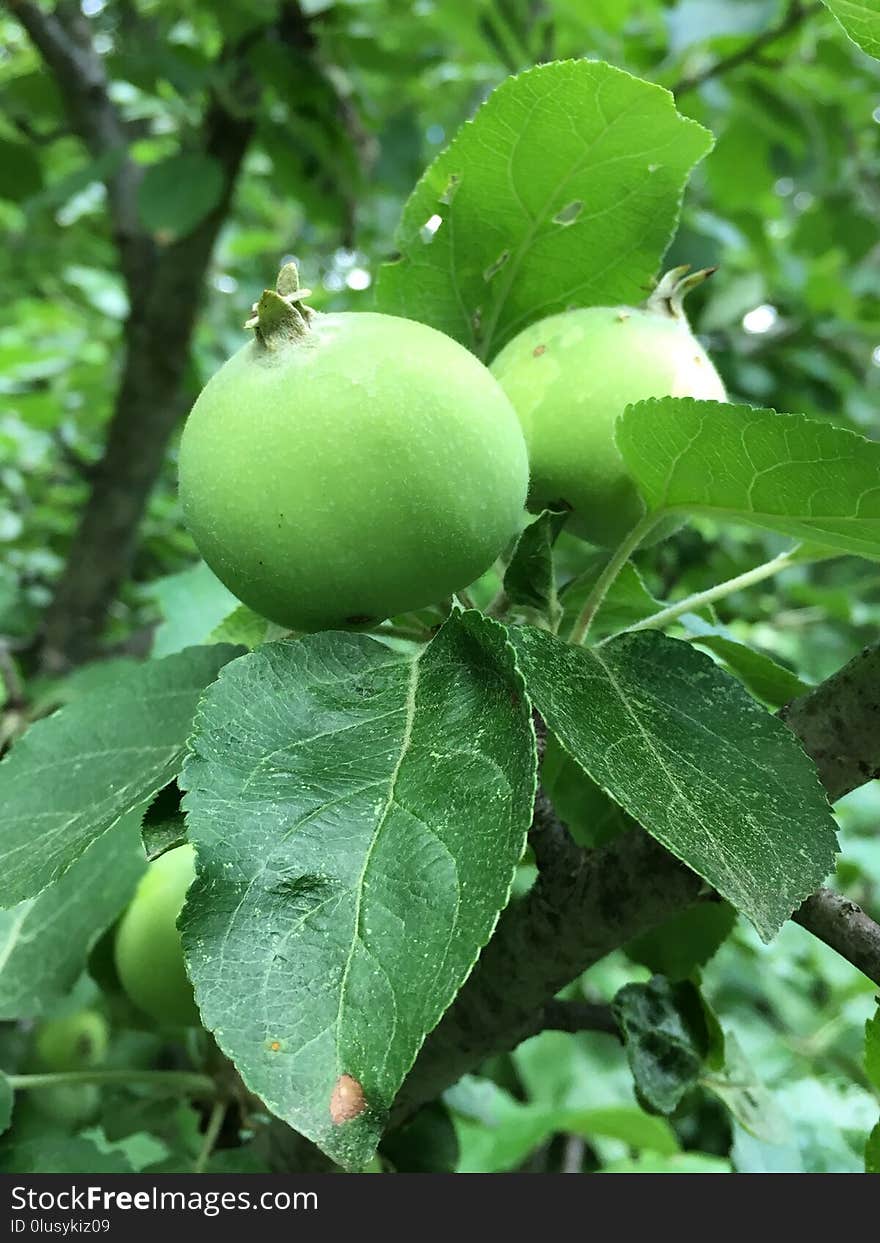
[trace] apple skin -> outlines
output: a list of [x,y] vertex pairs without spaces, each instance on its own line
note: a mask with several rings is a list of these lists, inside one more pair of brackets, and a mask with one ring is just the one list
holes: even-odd
[[179,453],[179,485],[185,520],[204,559],[236,596],[257,612],[283,626],[302,631],[363,626],[437,602],[477,579],[519,531],[528,483],[527,451],[516,413],[487,368],[458,343],[422,323],[374,313],[311,314],[303,337],[267,347],[258,336],[234,355],[209,382],[195,403],[184,430]]
[[[707,354],[691,333],[684,315],[622,306],[581,308],[554,315],[528,327],[503,348],[490,367],[518,413],[528,443],[531,469],[529,509],[571,507],[568,529],[593,544],[615,548],[643,516],[644,505],[628,475],[614,439],[615,422],[629,404],[653,397],[680,396],[726,401],[725,387]],[[649,544],[667,536],[678,524],[664,522],[644,541]]]
[[115,944],[115,965],[123,990],[135,1005],[159,1023],[166,1026],[194,1026],[200,1023],[191,983],[186,973],[180,937],[176,922],[195,874],[193,846],[187,844],[168,851],[150,864],[117,928]]
[[42,1021],[36,1031],[34,1039],[34,1063],[41,1070],[51,1072],[63,1072],[81,1070],[100,1065],[105,1060],[109,1038],[109,1031],[107,1023],[103,1016],[94,1010],[81,1010],[71,1014]]

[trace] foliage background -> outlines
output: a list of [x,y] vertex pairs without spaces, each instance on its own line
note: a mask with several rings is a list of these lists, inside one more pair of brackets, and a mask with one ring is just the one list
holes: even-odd
[[[201,148],[207,99],[216,96],[237,108],[221,48],[241,45],[259,102],[235,189],[207,269],[177,412],[182,414],[210,373],[243,341],[242,320],[283,257],[295,256],[318,309],[368,309],[379,266],[390,257],[401,206],[428,162],[500,80],[533,64],[567,56],[601,59],[675,90],[679,108],[714,132],[717,147],[692,178],[669,262],[720,269],[688,305],[694,323],[735,399],[826,419],[876,438],[880,383],[880,64],[852,45],[824,7],[776,0],[483,0],[301,0],[301,4],[82,0],[114,101],[137,134],[130,153],[144,174],[137,200],[140,220],[160,250],[207,219],[222,198]],[[129,298],[110,228],[102,163],[72,131],[61,99],[14,14],[0,16],[0,277],[5,294],[0,311],[0,633],[3,637],[8,736],[41,701],[69,693],[42,659],[41,630],[100,460],[123,363]],[[453,1091],[461,1169],[655,1168],[861,1170],[864,1136],[876,1118],[876,1096],[863,1071],[863,1026],[871,1011],[871,985],[792,924],[768,948],[743,924],[706,968],[703,988],[772,1092],[784,1140],[768,1147],[731,1124],[708,1090],[696,1090],[670,1131],[639,1145],[572,1117],[604,1109],[637,1116],[624,1053],[604,1035],[544,1033]],[[720,616],[733,632],[814,682],[830,674],[875,636],[880,612],[880,575],[869,562],[842,558],[799,568],[725,600]],[[174,651],[190,638],[183,603],[198,591],[194,548],[180,521],[175,492],[174,435],[138,530],[130,571],[110,604],[102,654]],[[772,536],[699,521],[639,562],[658,598],[697,591],[769,557],[783,545]],[[880,859],[877,792],[870,785],[839,804],[844,849],[838,879],[858,901],[876,906]],[[621,952],[591,970],[574,993],[607,1002],[622,984],[651,974]],[[287,11],[291,37],[246,48],[249,33],[280,10]],[[562,541],[575,571],[581,551]]]

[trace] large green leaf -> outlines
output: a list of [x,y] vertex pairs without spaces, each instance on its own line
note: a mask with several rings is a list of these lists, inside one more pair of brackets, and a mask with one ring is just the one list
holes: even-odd
[[880,0],[824,0],[826,5],[852,40],[866,52],[875,57],[880,58]]
[[880,1091],[880,1009],[878,1009],[874,1016],[865,1023],[865,1060],[866,1072],[871,1083]]
[[669,92],[601,62],[582,60],[544,64],[505,81],[427,170],[406,205],[396,240],[402,258],[381,271],[378,290],[379,309],[429,323],[464,343],[482,358],[490,358],[516,333],[534,321],[569,306],[640,301],[671,239],[687,175],[711,147],[711,136],[696,123],[678,115]]
[[13,1100],[13,1092],[7,1077],[0,1070],[0,1135],[8,1128],[12,1118]]
[[[189,835],[198,850],[198,875],[182,917],[185,952],[203,1019],[252,1089],[279,1115],[343,1164],[359,1168],[375,1150],[389,1107],[426,1034],[433,1028],[470,971],[508,897],[529,824],[535,785],[535,748],[530,716],[503,627],[474,612],[455,615],[418,655],[396,652],[364,635],[331,632],[270,644],[231,664],[203,701],[183,778]],[[335,1126],[330,1117],[330,1097],[341,1074],[361,1083],[368,1108],[353,1120]]]
[[189,650],[161,661],[148,661],[120,674],[114,685],[81,696],[46,719],[33,724],[0,766],[0,905],[11,906],[39,893],[67,870],[89,846],[127,812],[147,801],[178,774],[198,697],[222,666],[241,650],[223,644]]
[[92,944],[122,911],[146,865],[140,842],[140,809],[124,817],[113,829],[95,840],[62,876],[39,895],[0,913],[0,1021],[36,1016],[70,990],[84,968]]
[[770,939],[801,901],[820,884],[832,868],[836,842],[834,823],[814,767],[791,732],[750,697],[740,684],[690,645],[652,631],[623,635],[594,650],[573,647],[536,628],[510,630],[528,692],[550,729],[583,769],[670,851],[698,873],[750,919],[764,939]]
[[617,424],[617,444],[651,511],[678,510],[746,523],[856,554],[880,556],[880,445],[833,424],[763,409],[678,398],[643,401],[627,409]]

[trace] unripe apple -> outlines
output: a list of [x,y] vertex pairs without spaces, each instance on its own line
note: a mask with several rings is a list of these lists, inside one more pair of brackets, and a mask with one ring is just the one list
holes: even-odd
[[529,471],[524,437],[510,402],[487,369],[460,344],[422,323],[374,313],[318,314],[305,307],[292,264],[279,275],[278,291],[267,290],[254,310],[255,338],[220,368],[196,401],[182,436],[179,464],[180,491],[186,522],[201,553],[216,574],[245,604],[277,623],[298,630],[356,627],[432,604],[467,586],[487,569],[520,527]]
[[177,921],[188,889],[195,875],[194,848],[188,843],[167,852],[150,864],[117,928],[115,947],[115,963],[120,982],[131,1001],[143,1011],[162,1024],[177,1026],[196,1025],[200,1022],[191,984],[186,973]]
[[[616,421],[628,404],[652,397],[681,396],[726,401],[725,388],[710,359],[691,332],[681,304],[685,293],[708,274],[702,271],[685,277],[686,268],[678,268],[667,274],[643,306],[592,307],[569,310],[529,326],[502,349],[490,367],[518,412],[528,444],[531,470],[529,508],[571,508],[568,529],[595,544],[615,548],[641,518],[644,507],[617,448],[614,435]],[[665,522],[651,534],[649,544],[666,535],[675,527]]]

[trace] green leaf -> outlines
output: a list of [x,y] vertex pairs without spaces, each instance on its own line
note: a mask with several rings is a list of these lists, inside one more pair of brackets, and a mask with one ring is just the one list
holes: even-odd
[[555,810],[579,845],[590,848],[600,846],[626,830],[634,827],[634,822],[619,805],[598,786],[551,734],[548,739],[541,771],[541,780]]
[[7,1130],[11,1122],[14,1097],[14,1094],[7,1076],[0,1070],[0,1135]]
[[464,343],[482,358],[490,358],[515,334],[532,322],[569,306],[641,301],[673,234],[684,185],[691,168],[711,149],[711,135],[696,123],[678,115],[669,92],[604,63],[584,59],[540,65],[502,83],[427,170],[406,205],[396,239],[400,260],[381,269],[378,287],[379,310],[427,322]]
[[716,655],[724,666],[758,699],[774,710],[809,691],[811,687],[794,673],[766,654],[739,642],[696,618],[692,617],[682,621],[692,633],[692,642]]
[[706,1154],[695,1152],[685,1152],[666,1157],[646,1154],[634,1159],[625,1159],[611,1163],[603,1168],[602,1173],[609,1174],[722,1174],[731,1172],[729,1160]]
[[153,657],[165,657],[192,645],[208,642],[231,641],[214,637],[216,629],[237,610],[238,602],[235,596],[225,587],[203,561],[185,570],[158,580],[150,585],[149,594],[156,600],[163,619],[155,634],[152,651]]
[[172,782],[157,794],[144,815],[141,833],[144,853],[148,861],[152,861],[168,851],[185,843],[187,839],[185,822],[181,806],[181,795],[177,782]]
[[865,1066],[867,1075],[874,1087],[880,1090],[880,1007],[874,1016],[865,1023]]
[[710,1035],[699,991],[689,980],[673,984],[662,976],[655,976],[647,984],[628,984],[616,994],[612,1007],[623,1037],[638,1096],[649,1109],[660,1114],[671,1114],[686,1092],[697,1083],[710,1047]]
[[88,847],[127,812],[147,801],[178,774],[198,697],[239,649],[221,645],[192,649],[160,661],[148,661],[121,674],[113,686],[82,696],[29,728],[0,766],[0,902],[9,907],[39,893],[66,871]]
[[732,930],[736,920],[736,913],[728,903],[701,903],[685,910],[650,932],[628,943],[625,947],[627,955],[633,960],[644,965],[654,973],[676,981],[688,978],[694,970],[705,965],[714,955]]
[[[573,1134],[588,1139],[603,1138],[617,1140],[636,1150],[644,1150],[669,1157],[679,1151],[678,1139],[666,1120],[646,1113],[635,1105],[611,1105],[588,1108],[571,1108],[543,1103],[522,1103],[488,1080],[470,1078],[465,1081],[466,1092],[455,1089],[444,1096],[457,1115],[455,1122],[461,1153],[458,1172],[499,1172],[516,1169],[536,1149],[554,1134]],[[457,1100],[471,1094],[478,1108],[473,1108],[467,1100],[461,1101],[465,1108],[457,1109]]]
[[870,1133],[866,1142],[865,1151],[865,1173],[880,1174],[880,1123],[879,1121]]
[[243,646],[251,650],[265,642],[272,641],[285,636],[288,631],[256,613],[245,605],[240,605],[222,619],[207,637],[207,641],[213,643],[221,642],[232,643]]
[[504,591],[518,619],[556,631],[563,612],[557,598],[553,556],[553,545],[567,518],[567,513],[544,512],[520,534],[513,556],[504,575]]
[[381,1152],[392,1164],[398,1173],[455,1173],[459,1157],[459,1148],[455,1128],[446,1105],[440,1101],[434,1101],[421,1108],[415,1115],[401,1126],[392,1129],[382,1142]]
[[678,398],[643,401],[628,408],[617,422],[616,441],[650,511],[680,510],[753,525],[855,554],[876,557],[880,552],[880,444],[832,424],[771,410]]
[[65,1136],[50,1131],[38,1138],[14,1139],[10,1136],[0,1150],[0,1168],[6,1174],[18,1174],[27,1175],[53,1173],[60,1174],[130,1174],[135,1171],[124,1155],[116,1151],[102,1152],[95,1142],[83,1136]]
[[722,1074],[706,1074],[701,1082],[722,1100],[738,1123],[751,1135],[765,1143],[780,1145],[789,1137],[789,1126],[787,1120],[771,1094],[757,1076],[735,1036],[728,1031],[725,1035],[725,1066]]
[[112,924],[130,898],[146,865],[139,841],[141,810],[135,810],[92,843],[54,883],[34,897],[0,913],[0,1020],[28,1018],[42,1013],[71,989],[85,967],[92,946],[104,930]]
[[706,880],[752,921],[762,937],[768,941],[803,899],[817,888],[832,868],[836,843],[834,822],[815,769],[793,734],[705,655],[688,644],[651,631],[623,635],[596,649],[575,648],[537,629],[519,628],[510,631],[529,696],[553,733],[590,776],[663,845]]
[[880,58],[880,0],[823,0],[826,5],[853,42],[873,57]]
[[36,155],[26,144],[0,138],[0,199],[15,201],[25,200],[38,192],[43,182],[41,165]]
[[[653,615],[663,607],[649,592],[639,571],[631,562],[627,562],[611,584],[592,623],[591,636],[595,642],[620,632]],[[607,564],[610,553],[597,553],[586,569],[568,584],[561,594],[563,608],[562,633],[567,634],[575,624],[599,576]]]
[[218,161],[212,157],[201,153],[185,153],[172,156],[148,167],[138,188],[137,197],[138,212],[144,225],[148,230],[169,240],[187,235],[211,213],[221,200],[224,187],[223,171]]
[[[464,981],[506,903],[530,822],[535,786],[535,746],[530,714],[502,627],[474,612],[455,614],[419,654],[395,652],[365,635],[329,632],[267,645],[231,665],[203,700],[183,779],[189,836],[198,849],[198,874],[182,915],[183,942],[203,1020],[253,1091],[278,1115],[347,1167],[361,1167],[375,1151],[389,1107],[418,1050]],[[362,1086],[368,1108],[354,1120],[334,1126],[328,1109],[339,1075],[352,1075]]]

